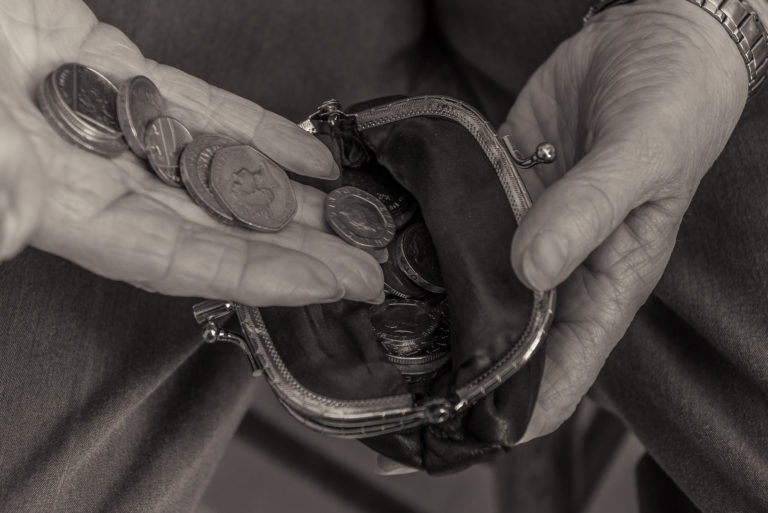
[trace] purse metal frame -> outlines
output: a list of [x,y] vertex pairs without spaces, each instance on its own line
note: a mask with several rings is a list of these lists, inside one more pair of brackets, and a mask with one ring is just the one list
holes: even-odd
[[[345,400],[317,394],[299,383],[286,367],[267,329],[258,308],[223,301],[206,301],[195,306],[195,318],[204,325],[203,338],[206,342],[229,342],[239,345],[247,356],[255,375],[264,375],[278,399],[291,415],[311,429],[329,435],[347,438],[361,438],[377,436],[429,424],[441,423],[463,412],[505,382],[528,362],[543,342],[553,318],[556,299],[556,291],[532,291],[533,303],[530,318],[523,333],[491,367],[467,384],[455,390],[451,397],[440,397],[419,401],[410,393],[363,400]],[[405,119],[423,116],[444,118],[460,124],[473,136],[493,165],[517,222],[521,221],[531,205],[531,200],[516,166],[527,168],[542,163],[549,163],[555,160],[554,146],[542,143],[532,157],[524,158],[507,137],[500,138],[485,118],[473,108],[453,98],[441,96],[419,96],[399,100],[359,112],[345,114],[334,100],[326,102],[300,127],[315,133],[315,123],[334,123],[343,118],[354,118],[359,132]],[[237,315],[243,335],[222,329],[221,324],[233,314]]]

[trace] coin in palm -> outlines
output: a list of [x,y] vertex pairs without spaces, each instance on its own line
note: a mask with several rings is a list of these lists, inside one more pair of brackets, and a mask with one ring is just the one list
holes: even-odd
[[36,98],[39,109],[50,125],[58,135],[70,143],[102,156],[110,157],[116,157],[126,150],[127,146],[121,136],[116,137],[109,133],[86,123],[75,115],[70,108],[63,104],[55,92],[55,72],[50,74],[39,86],[37,90]]
[[121,84],[119,89],[116,102],[119,125],[128,145],[137,156],[145,158],[147,154],[144,140],[148,125],[156,119],[165,116],[166,104],[156,85],[148,78],[144,76],[137,76]]
[[97,131],[106,137],[121,138],[122,134],[117,117],[116,105],[117,95],[117,88],[103,75],[92,69],[76,63],[69,63],[61,66],[53,72],[53,82],[56,99],[64,109],[73,115],[84,125]]
[[268,157],[251,146],[239,145],[222,148],[215,153],[210,168],[210,183],[212,191],[221,204],[225,206],[240,223],[254,230],[264,232],[275,232],[280,230],[290,222],[297,210],[297,202],[290,180],[284,170]]
[[211,164],[214,156],[217,151],[225,147],[238,145],[239,143],[233,139],[225,136],[210,134],[205,134],[194,138],[187,146],[182,153],[180,161],[180,172],[183,184],[189,195],[196,204],[212,217],[223,223],[231,225],[236,222],[230,210],[220,202],[212,191],[210,186]]
[[162,117],[156,119],[149,124],[144,138],[144,142],[147,152],[148,159],[151,167],[157,176],[166,184],[177,187],[182,187],[179,165],[180,156],[185,147],[192,141],[192,136],[184,125],[176,119],[168,117]]

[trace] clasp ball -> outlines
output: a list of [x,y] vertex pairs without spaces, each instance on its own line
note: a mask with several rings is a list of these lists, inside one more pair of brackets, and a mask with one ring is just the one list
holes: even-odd
[[545,142],[538,145],[536,149],[536,156],[539,161],[546,163],[550,163],[555,161],[556,157],[556,149],[554,145],[550,143]]
[[209,322],[204,328],[202,334],[202,339],[207,343],[214,343],[218,341],[219,335],[219,330],[215,323]]

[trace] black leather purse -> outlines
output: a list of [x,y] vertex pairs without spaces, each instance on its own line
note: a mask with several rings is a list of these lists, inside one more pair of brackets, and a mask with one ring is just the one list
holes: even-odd
[[244,350],[257,374],[262,372],[286,410],[304,425],[328,435],[361,439],[375,450],[401,463],[435,472],[455,470],[489,458],[513,446],[527,427],[537,395],[544,365],[543,345],[554,312],[555,291],[531,292],[516,279],[509,263],[510,244],[518,223],[530,206],[530,198],[515,166],[527,167],[554,159],[553,151],[542,145],[534,156],[526,160],[507,140],[501,139],[477,111],[454,99],[435,96],[375,100],[342,112],[336,102],[326,102],[301,126],[318,136],[331,150],[344,173],[337,182],[300,179],[326,191],[348,184],[348,173],[382,173],[392,177],[416,198],[437,252],[450,312],[451,368],[426,386],[412,387],[388,360],[372,331],[370,305],[348,301],[297,308],[254,308],[237,304],[208,301],[195,307],[196,320],[205,324],[204,337],[207,342],[234,342]]

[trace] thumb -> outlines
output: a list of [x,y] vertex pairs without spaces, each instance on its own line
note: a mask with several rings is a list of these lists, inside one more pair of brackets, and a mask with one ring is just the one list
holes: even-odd
[[549,290],[565,280],[578,265],[618,227],[631,211],[649,198],[657,166],[653,152],[645,152],[636,139],[631,142],[615,145],[607,141],[597,141],[590,152],[572,169],[542,193],[521,223],[513,239],[511,255],[513,269],[519,278],[531,288],[537,290]]

